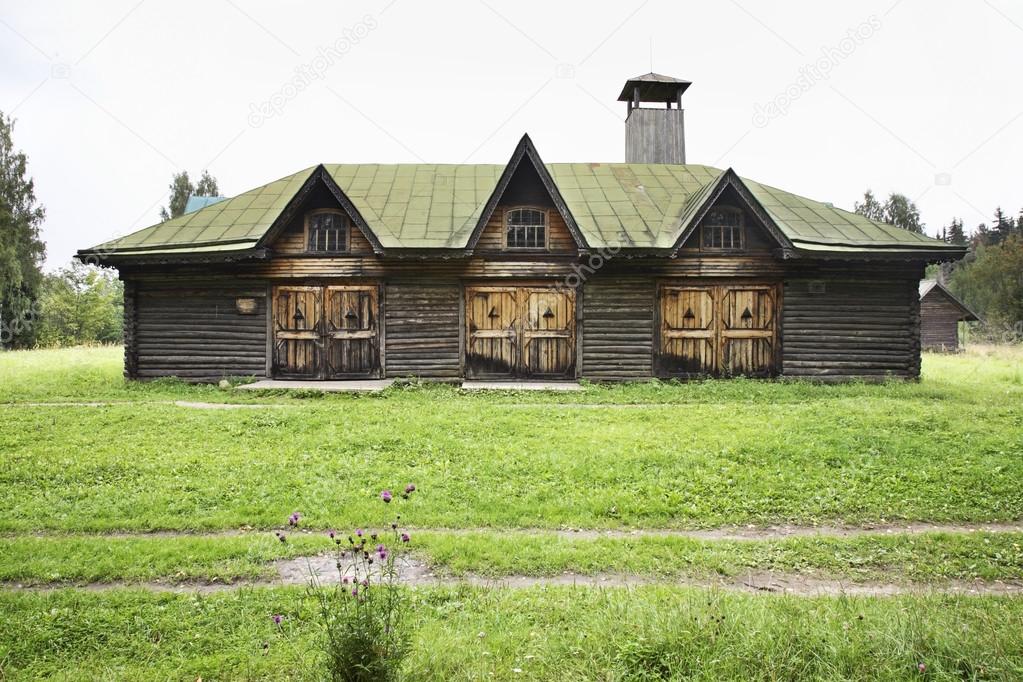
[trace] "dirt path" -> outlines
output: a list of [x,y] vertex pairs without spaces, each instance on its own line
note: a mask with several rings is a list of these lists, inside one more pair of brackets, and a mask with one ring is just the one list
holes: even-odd
[[[951,523],[915,522],[852,525],[828,525],[810,526],[785,524],[766,526],[733,526],[703,529],[556,529],[534,528],[511,529],[501,528],[409,528],[411,532],[463,535],[477,533],[505,536],[541,536],[583,540],[608,539],[624,539],[648,537],[674,537],[701,540],[777,540],[796,537],[851,538],[874,535],[915,535],[927,533],[1023,532],[1023,521],[1007,522]],[[120,539],[147,538],[213,538],[272,533],[275,529],[231,529],[219,531],[128,531],[65,533],[54,531],[43,531],[27,533],[3,532],[0,537],[16,537],[28,535],[34,537],[82,537]],[[319,529],[303,529],[299,531],[283,528],[289,534],[321,534],[327,531]]]
[[[810,597],[821,596],[886,596],[936,594],[1008,596],[1023,596],[1023,580],[1003,581],[949,581],[931,584],[870,581],[850,581],[816,577],[795,573],[752,571],[738,576],[713,578],[709,577],[687,576],[672,578],[606,573],[583,575],[568,572],[551,576],[516,575],[497,577],[470,575],[454,577],[435,573],[423,562],[412,560],[407,562],[402,571],[402,582],[414,588],[464,585],[496,589],[524,589],[546,586],[572,586],[586,588],[626,588],[650,585],[712,589],[754,594],[779,594]],[[129,583],[125,582],[93,583],[82,585],[52,585],[24,586],[14,583],[1,583],[0,589],[11,591],[40,592],[72,587],[90,591],[105,591],[121,589],[140,589],[157,592],[190,593],[211,593],[248,588],[292,586],[307,586],[313,574],[321,585],[337,584],[340,578],[331,555],[278,561],[274,564],[278,574],[278,579],[228,583],[208,582],[189,582],[177,584],[162,582]]]

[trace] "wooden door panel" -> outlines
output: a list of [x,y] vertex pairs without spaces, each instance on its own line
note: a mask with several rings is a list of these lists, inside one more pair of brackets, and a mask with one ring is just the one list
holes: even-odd
[[775,373],[777,353],[777,289],[775,285],[737,285],[662,286],[660,290],[660,334],[658,368],[661,373],[670,376],[715,375],[736,375],[767,376]]
[[721,371],[728,375],[766,376],[773,372],[775,365],[775,309],[776,295],[773,287],[722,287],[721,301],[722,315],[722,362]]
[[327,286],[324,293],[324,321],[326,372],[327,378],[374,376],[379,368],[378,293],[377,286]]
[[542,377],[571,376],[574,372],[575,326],[575,297],[573,291],[564,291],[551,288],[522,290],[519,294],[524,301],[523,358],[524,375]]
[[519,314],[516,288],[475,287],[466,289],[466,372],[469,377],[512,377],[517,373],[519,364]]
[[320,370],[320,335],[322,315],[320,287],[287,286],[274,288],[273,300],[274,356],[273,361],[276,372],[284,376],[316,377]]
[[718,364],[716,339],[718,315],[714,287],[663,287],[661,295],[661,338],[660,359],[661,371],[671,374],[695,375],[715,373]]

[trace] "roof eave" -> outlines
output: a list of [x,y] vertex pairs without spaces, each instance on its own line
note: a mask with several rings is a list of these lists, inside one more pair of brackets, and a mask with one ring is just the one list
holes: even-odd
[[80,250],[73,257],[83,263],[109,267],[117,267],[129,265],[177,264],[228,263],[249,260],[265,260],[271,257],[268,249],[257,247],[235,251],[197,252],[168,253],[164,252],[104,252],[89,250]]

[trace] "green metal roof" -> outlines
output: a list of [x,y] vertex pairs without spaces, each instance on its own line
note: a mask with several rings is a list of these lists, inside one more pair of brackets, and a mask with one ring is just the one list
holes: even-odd
[[[735,176],[732,172],[701,165],[598,163],[544,164],[588,247],[615,246],[650,249],[672,249],[728,174],[742,185],[795,248],[815,252],[901,252],[955,250],[950,245],[822,203]],[[365,220],[366,225],[383,249],[465,249],[506,167],[502,165],[360,164],[329,164],[322,167]],[[320,167],[309,168],[240,195],[81,252],[85,254],[123,255],[244,250],[258,245],[294,197]]]
[[325,165],[325,169],[361,214],[384,248],[464,248],[480,217],[484,207],[496,187],[504,167],[500,165],[453,165],[414,164],[380,165],[373,164],[345,165]]

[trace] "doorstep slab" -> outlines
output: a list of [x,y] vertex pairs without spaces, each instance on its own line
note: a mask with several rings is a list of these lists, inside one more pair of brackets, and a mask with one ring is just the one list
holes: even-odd
[[570,381],[466,381],[461,384],[461,390],[494,390],[517,391],[579,391],[584,389],[579,383]]
[[309,381],[305,380],[280,380],[266,379],[237,387],[243,390],[308,390],[326,392],[376,392],[383,391],[394,383],[394,379],[366,380]]

